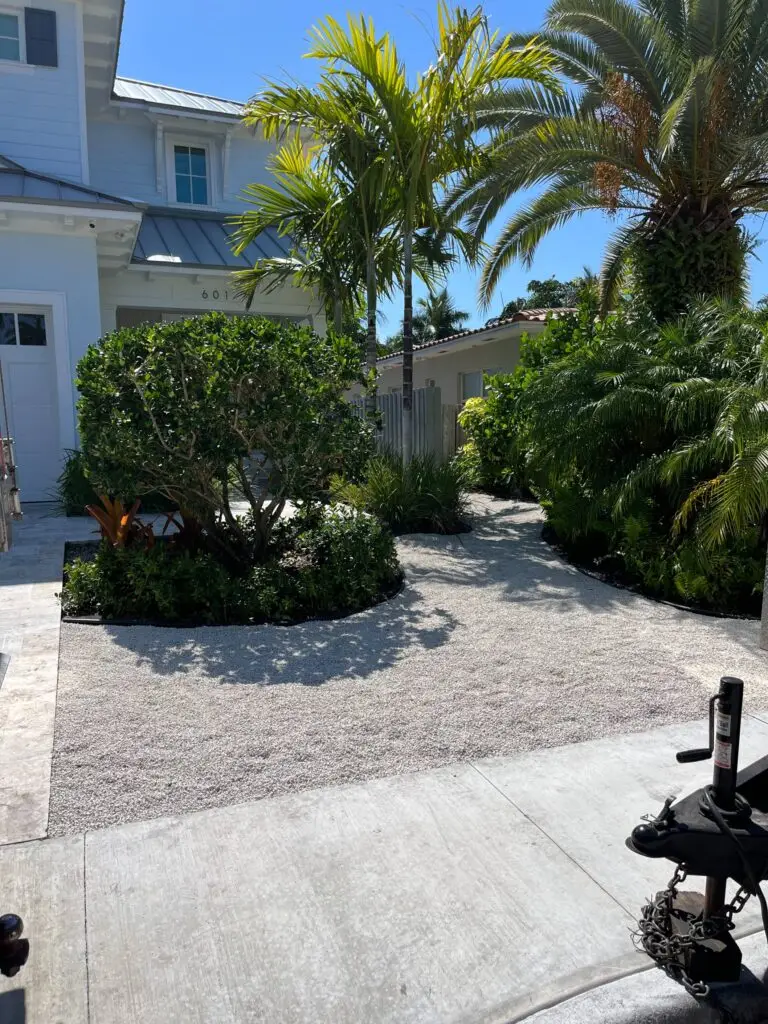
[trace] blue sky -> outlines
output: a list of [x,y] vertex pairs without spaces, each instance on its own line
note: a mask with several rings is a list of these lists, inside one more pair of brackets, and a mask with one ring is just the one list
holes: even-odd
[[[310,82],[316,76],[315,62],[303,59],[309,27],[327,13],[342,20],[349,10],[374,17],[377,28],[392,32],[402,58],[413,73],[429,65],[433,48],[435,3],[399,3],[395,0],[365,0],[364,6],[346,0],[219,0],[213,5],[210,0],[127,0],[119,66],[122,75],[245,101],[260,88],[261,76],[282,77],[290,75]],[[490,310],[478,309],[475,272],[462,268],[452,272],[448,286],[459,307],[470,313],[469,327],[480,325],[508,300],[523,294],[528,280],[555,275],[563,280],[578,275],[584,265],[599,270],[603,246],[615,226],[602,214],[589,214],[550,235],[541,245],[531,270],[516,264],[506,272]],[[483,5],[494,28],[505,30],[534,29],[540,25],[547,5],[543,0],[486,0]],[[751,283],[754,297],[768,293],[768,248],[764,260],[752,260]],[[402,314],[398,303],[383,305],[387,321],[382,333],[395,331]],[[753,232],[766,235],[763,217],[749,225]]]

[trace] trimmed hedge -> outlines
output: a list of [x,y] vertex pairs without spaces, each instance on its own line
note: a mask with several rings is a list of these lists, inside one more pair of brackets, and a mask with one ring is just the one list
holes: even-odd
[[61,608],[65,616],[150,621],[158,624],[187,623],[219,625],[270,622],[296,622],[310,618],[343,616],[375,604],[397,592],[402,577],[391,532],[375,519],[338,506],[324,509],[313,506],[278,524],[268,560],[235,576],[207,551],[188,551],[170,542],[143,547],[116,548],[102,542],[92,562],[78,558],[66,566]]

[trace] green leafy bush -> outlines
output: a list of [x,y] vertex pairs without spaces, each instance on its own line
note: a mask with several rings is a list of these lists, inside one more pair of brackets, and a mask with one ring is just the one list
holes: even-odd
[[[357,346],[345,337],[318,337],[310,329],[257,317],[233,317],[212,313],[187,320],[118,330],[88,349],[78,366],[80,436],[88,474],[98,492],[123,497],[155,490],[199,520],[216,555],[242,571],[267,557],[271,534],[288,500],[310,499],[325,488],[333,472],[358,471],[372,452],[371,426],[356,416],[344,396],[347,389],[362,378]],[[247,534],[233,513],[232,502],[243,499],[251,507],[251,527]]]
[[706,302],[675,322],[659,327],[649,314],[631,306],[597,324],[592,338],[544,367],[526,389],[520,414],[527,420],[527,471],[545,509],[549,524],[572,557],[639,584],[651,594],[721,610],[757,613],[762,589],[768,521],[768,481],[764,454],[768,447],[768,349],[764,319],[742,308]]
[[[56,499],[61,511],[67,516],[87,516],[86,505],[96,503],[99,498],[87,474],[85,460],[82,452],[78,450],[67,450],[65,454],[64,466],[57,482]],[[142,513],[168,512],[177,507],[165,497],[156,493],[136,494],[131,493],[122,496],[126,505],[131,506],[137,496],[141,499],[141,509]]]
[[233,575],[216,559],[204,551],[191,551],[161,541],[150,549],[116,548],[102,543],[93,561],[76,560],[66,567],[62,600],[63,614],[76,616],[99,615],[105,618],[220,624],[299,621],[307,618],[347,614],[364,608],[392,594],[402,578],[391,533],[375,519],[338,506],[325,509],[310,506],[289,520],[282,520],[275,529],[268,559],[241,575]]
[[577,313],[571,313],[549,321],[546,330],[538,334],[522,336],[519,364],[514,372],[490,377],[486,383],[486,397],[469,399],[457,419],[467,439],[458,456],[471,485],[496,495],[532,498],[532,482],[528,455],[531,440],[528,435],[529,417],[526,401],[527,390],[545,367],[589,345],[594,337],[596,329],[594,301],[589,300],[584,302]]
[[362,512],[370,513],[386,523],[394,533],[431,532],[450,534],[468,530],[470,512],[465,469],[459,461],[440,462],[430,455],[416,455],[406,467],[396,453],[384,453],[369,460],[362,483],[352,483],[337,476],[332,483],[332,493],[336,501],[343,502]]

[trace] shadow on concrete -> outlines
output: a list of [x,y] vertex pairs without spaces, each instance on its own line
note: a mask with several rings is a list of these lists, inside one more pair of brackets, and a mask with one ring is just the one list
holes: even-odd
[[398,596],[367,611],[342,619],[308,622],[290,626],[201,627],[194,629],[143,627],[105,627],[108,634],[119,646],[134,653],[139,664],[149,666],[159,675],[205,674],[226,683],[268,685],[293,682],[314,687],[339,676],[362,677],[395,664],[417,650],[429,650],[444,645],[458,623],[451,613],[439,607],[427,610],[417,607],[422,596],[407,587]]
[[25,989],[18,989],[8,992],[0,993],[0,1024],[25,1024],[26,1020],[26,1012]]

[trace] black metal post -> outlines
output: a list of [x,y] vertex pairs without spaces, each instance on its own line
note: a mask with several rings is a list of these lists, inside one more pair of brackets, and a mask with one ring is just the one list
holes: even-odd
[[715,710],[715,732],[713,781],[712,798],[719,808],[729,811],[735,810],[736,785],[743,699],[743,681],[735,677],[723,676],[720,682],[720,688]]
[[[724,811],[734,811],[736,806],[736,784],[743,698],[743,681],[735,677],[725,676],[721,678],[719,691],[714,710],[714,759],[713,782],[711,794],[713,802]],[[720,877],[706,877],[703,917],[710,917],[722,911],[725,903],[727,879]]]

